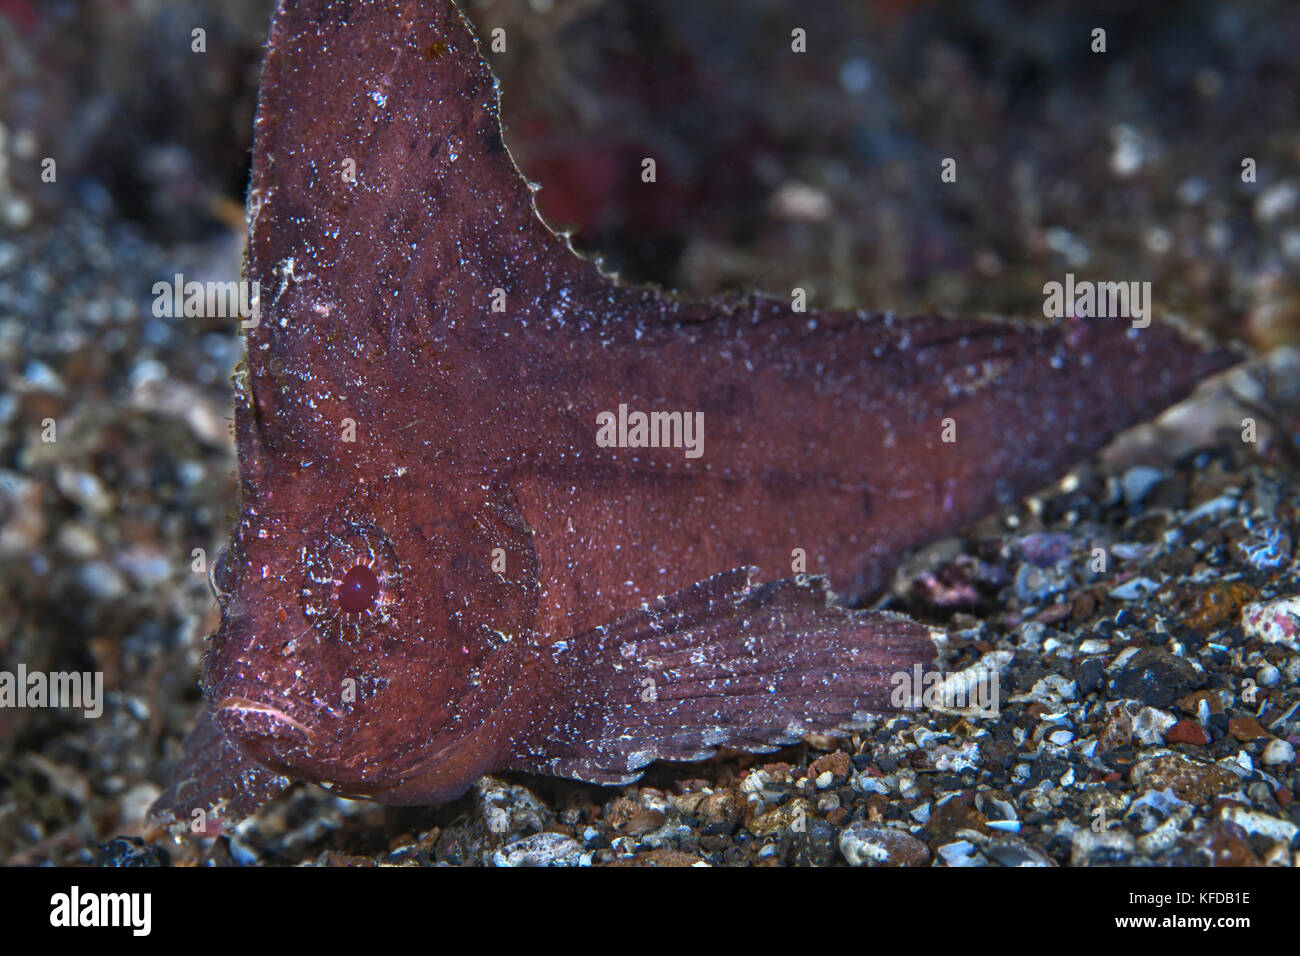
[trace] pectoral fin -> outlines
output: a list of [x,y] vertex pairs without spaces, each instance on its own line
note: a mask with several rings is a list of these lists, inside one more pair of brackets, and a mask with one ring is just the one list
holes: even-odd
[[931,662],[936,654],[929,629],[905,617],[887,612],[855,611],[836,604],[823,578],[802,577],[761,584],[751,583],[754,569],[742,568],[717,575],[553,647],[553,682],[544,697],[555,703],[541,710],[525,739],[518,741],[512,767],[601,783],[629,782],[652,760],[703,760],[721,746],[762,753],[798,741],[803,734],[851,729],[871,714],[890,711],[891,675]]
[[173,770],[171,783],[150,808],[150,818],[176,832],[183,828],[201,836],[219,833],[218,824],[229,825],[249,815],[289,785],[288,779],[262,767],[239,752],[219,728],[210,711],[206,710],[183,741],[184,754]]

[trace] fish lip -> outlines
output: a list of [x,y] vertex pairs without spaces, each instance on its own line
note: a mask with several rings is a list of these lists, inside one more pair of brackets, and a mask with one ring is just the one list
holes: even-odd
[[318,717],[299,702],[264,685],[246,681],[221,683],[211,695],[213,713],[224,728],[262,739],[288,736],[313,741],[318,738],[320,730]]
[[246,699],[241,697],[232,696],[225,698],[217,703],[215,708],[220,719],[222,714],[232,713],[242,715],[260,714],[266,716],[274,728],[287,728],[309,740],[315,738],[315,733],[301,723],[271,704]]

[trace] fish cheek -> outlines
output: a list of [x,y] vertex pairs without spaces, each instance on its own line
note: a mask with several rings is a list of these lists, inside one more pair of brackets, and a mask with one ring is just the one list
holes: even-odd
[[509,738],[508,715],[529,699],[524,665],[532,649],[539,588],[538,565],[530,531],[510,495],[494,488],[486,497],[454,501],[455,511],[443,517],[413,522],[408,533],[429,561],[420,587],[436,589],[436,593],[420,595],[417,629],[387,665],[394,678],[395,706],[407,705],[407,728],[421,728],[419,740],[408,740],[410,761],[403,768],[405,782],[423,781],[414,792],[454,792],[461,783],[459,775],[476,775],[495,763]]
[[447,518],[423,526],[421,531],[431,552],[440,556],[440,576],[444,586],[446,617],[443,639],[451,646],[461,645],[463,655],[482,663],[511,645],[522,646],[532,635],[540,587],[538,562],[532,532],[525,522],[511,493],[495,487],[486,499],[474,502]]

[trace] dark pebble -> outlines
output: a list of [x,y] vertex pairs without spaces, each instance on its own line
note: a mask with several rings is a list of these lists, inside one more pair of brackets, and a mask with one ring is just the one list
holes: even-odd
[[1032,770],[1034,783],[1040,782],[1045,779],[1058,780],[1069,768],[1069,762],[1059,757],[1044,754],[1038,757],[1033,763]]
[[[1021,692],[1029,692],[1037,682],[1049,673],[1046,667],[1035,659],[1026,663],[1021,667],[1014,669],[1007,681],[1009,690],[1014,693]],[[1021,664],[1020,656],[1018,653],[1015,663]]]
[[170,856],[163,847],[146,843],[139,837],[119,837],[97,847],[94,865],[102,867],[157,867],[170,865]]
[[802,866],[829,866],[836,862],[838,851],[838,834],[836,829],[822,820],[809,819],[803,832],[787,831],[782,840],[785,860],[791,865]]
[[1111,698],[1133,698],[1156,708],[1168,708],[1175,700],[1201,685],[1201,676],[1189,662],[1161,649],[1147,647],[1135,654],[1111,683]]
[[1104,673],[1104,664],[1100,658],[1088,658],[1075,668],[1074,676],[1080,696],[1086,696],[1092,693],[1100,687]]

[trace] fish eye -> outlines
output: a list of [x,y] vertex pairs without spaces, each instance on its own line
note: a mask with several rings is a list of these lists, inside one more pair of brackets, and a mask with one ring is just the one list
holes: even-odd
[[380,591],[380,584],[377,576],[372,569],[364,565],[356,565],[345,573],[339,585],[337,598],[339,606],[345,613],[360,614],[372,608],[378,599]]
[[401,573],[395,550],[388,536],[374,525],[334,521],[313,544],[303,549],[300,598],[304,614],[323,637],[346,641],[390,624],[401,592]]

